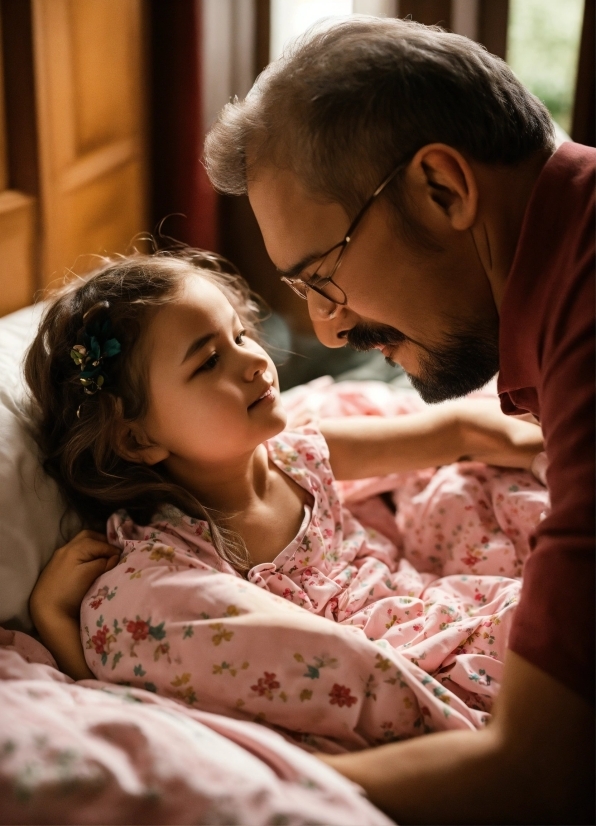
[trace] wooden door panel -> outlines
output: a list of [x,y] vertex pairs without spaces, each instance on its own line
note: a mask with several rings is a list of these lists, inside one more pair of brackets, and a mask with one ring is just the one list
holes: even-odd
[[[6,190],[9,186],[8,152],[7,141],[7,133],[6,122],[4,81],[3,60],[1,45],[2,38],[0,36],[0,192]],[[0,26],[2,25],[1,16],[0,17]]]
[[134,236],[143,228],[138,217],[144,214],[145,206],[143,197],[145,169],[142,164],[133,161],[111,169],[105,174],[96,176],[85,185],[74,188],[63,196],[64,237],[63,256],[78,273],[97,265],[88,254],[101,254],[117,252],[125,252]]
[[138,131],[136,98],[140,90],[139,63],[138,56],[140,52],[139,9],[137,0],[82,0],[68,0],[68,16],[71,35],[71,68],[73,75],[75,105],[76,155],[91,151],[110,142],[123,139]]
[[44,228],[41,274],[43,283],[50,283],[78,260],[77,271],[93,264],[87,254],[124,252],[135,234],[147,228],[146,187],[146,125],[144,83],[144,0],[33,0],[33,21],[38,110],[42,220]]
[[[0,316],[13,311],[31,302],[36,288],[36,241],[35,237],[36,223],[36,198],[11,188],[12,183],[8,159],[7,127],[5,105],[5,88],[2,50],[0,45]],[[0,26],[3,23],[0,9]]]
[[36,267],[35,252],[35,198],[13,190],[6,190],[0,194],[0,316],[11,312],[31,303],[36,287],[35,271]]

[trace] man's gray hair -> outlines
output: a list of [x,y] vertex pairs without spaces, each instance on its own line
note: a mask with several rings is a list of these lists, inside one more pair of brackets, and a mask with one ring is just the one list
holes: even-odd
[[[352,217],[379,183],[400,162],[412,158],[421,147],[437,141],[452,146],[473,160],[490,164],[516,165],[538,150],[554,148],[553,124],[546,107],[521,84],[506,63],[470,39],[407,20],[375,18],[355,15],[330,27],[311,29],[260,75],[245,100],[228,103],[206,138],[205,158],[208,174],[216,189],[227,194],[245,194],[248,182],[263,164],[291,170],[314,198],[340,203]],[[403,216],[400,175],[386,193]]]

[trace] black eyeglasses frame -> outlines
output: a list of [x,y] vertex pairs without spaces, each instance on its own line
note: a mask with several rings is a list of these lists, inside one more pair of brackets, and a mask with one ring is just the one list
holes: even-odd
[[[400,171],[406,166],[409,161],[399,163],[378,186],[356,215],[349,227],[344,239],[330,248],[320,256],[320,262],[316,270],[309,276],[309,280],[305,281],[300,275],[292,277],[281,275],[281,281],[288,285],[300,298],[307,300],[309,290],[313,290],[334,305],[341,306],[347,305],[347,297],[345,292],[333,279],[337,272],[354,233],[364,216],[377,198]],[[339,248],[340,250],[330,275],[318,278],[317,274],[329,255]],[[343,299],[339,300],[330,297],[324,292],[324,288],[330,283],[343,294]],[[317,283],[312,283],[315,278]]]

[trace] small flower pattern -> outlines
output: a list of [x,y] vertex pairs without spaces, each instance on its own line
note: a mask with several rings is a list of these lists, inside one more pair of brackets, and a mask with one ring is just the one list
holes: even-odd
[[377,497],[359,503],[353,489],[333,480],[326,443],[317,430],[307,426],[268,441],[270,460],[313,495],[296,539],[271,562],[253,566],[245,580],[215,554],[206,525],[169,508],[147,526],[136,525],[121,511],[108,521],[108,540],[122,549],[120,563],[96,582],[81,605],[82,633],[88,665],[99,679],[145,688],[189,706],[277,726],[306,741],[311,738],[353,749],[448,728],[477,728],[486,724],[499,688],[508,635],[520,589],[519,577],[531,534],[548,504],[545,490],[527,474],[465,463],[388,479],[398,511],[394,517]]
[[345,706],[349,707],[358,702],[358,698],[352,695],[350,689],[346,686],[335,683],[332,687],[331,691],[329,692],[330,702],[331,705],[336,705],[341,708]]

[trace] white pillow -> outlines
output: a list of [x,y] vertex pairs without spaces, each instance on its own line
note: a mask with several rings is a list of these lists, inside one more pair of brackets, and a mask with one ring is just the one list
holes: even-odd
[[37,304],[0,319],[0,625],[29,631],[32,627],[28,609],[28,599],[39,574],[55,549],[73,536],[80,527],[72,517],[65,521],[63,537],[61,530],[61,519],[65,509],[56,485],[42,470],[36,446],[27,429],[30,422],[25,385],[22,376],[22,359],[36,332],[43,306]]

